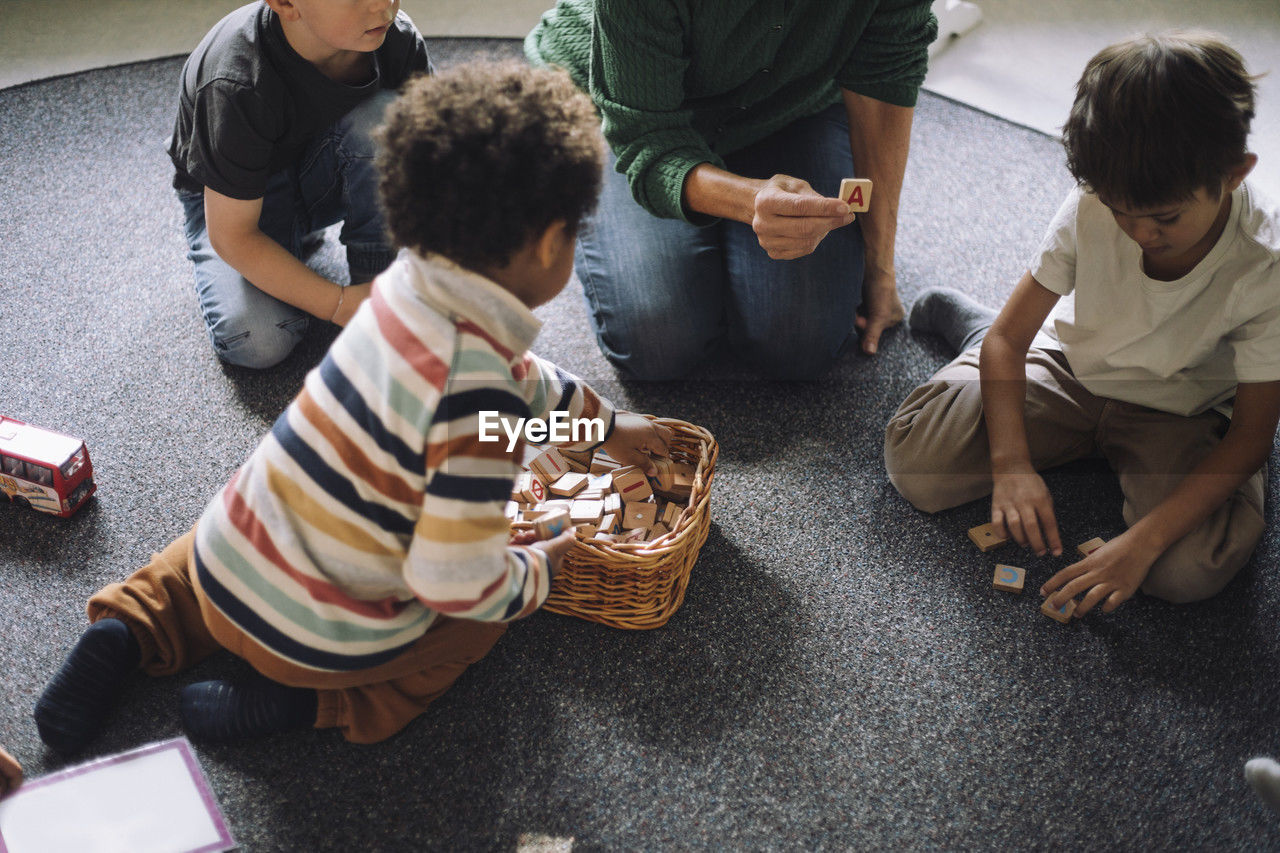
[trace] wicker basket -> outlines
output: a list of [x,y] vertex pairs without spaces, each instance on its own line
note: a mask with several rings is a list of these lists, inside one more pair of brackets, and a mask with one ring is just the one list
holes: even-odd
[[579,539],[564,560],[543,609],[625,629],[651,629],[663,626],[682,604],[692,567],[707,536],[710,524],[709,502],[718,446],[710,432],[687,422],[663,418],[650,418],[672,430],[671,458],[697,466],[690,501],[673,531],[648,543],[614,543],[593,539]]

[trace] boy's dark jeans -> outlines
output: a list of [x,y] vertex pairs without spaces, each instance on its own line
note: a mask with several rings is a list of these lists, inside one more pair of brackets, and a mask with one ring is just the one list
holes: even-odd
[[[396,93],[384,90],[351,111],[311,144],[298,164],[273,176],[269,182],[259,223],[260,229],[296,257],[302,258],[306,236],[341,221],[340,240],[346,247],[352,284],[368,281],[391,264],[397,254],[388,241],[378,198],[372,133]],[[185,232],[189,258],[195,265],[196,294],[214,349],[227,362],[245,367],[267,368],[283,360],[303,337],[310,319],[309,315],[260,291],[217,255],[209,240],[202,193],[178,191],[185,213]]]

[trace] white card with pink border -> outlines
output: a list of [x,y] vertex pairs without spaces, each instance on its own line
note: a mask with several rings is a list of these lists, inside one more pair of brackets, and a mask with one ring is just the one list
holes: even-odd
[[216,853],[233,849],[236,845],[187,738],[176,738],[69,768],[26,783],[0,802],[0,853]]

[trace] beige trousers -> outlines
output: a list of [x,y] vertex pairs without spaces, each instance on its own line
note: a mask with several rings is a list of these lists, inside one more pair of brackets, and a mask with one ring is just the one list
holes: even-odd
[[[1130,526],[1157,506],[1220,442],[1230,423],[1224,415],[1211,411],[1187,418],[1091,394],[1075,379],[1061,351],[1032,347],[1027,356],[1026,431],[1033,464],[1038,471],[1091,455],[1105,458],[1118,476],[1124,498],[1123,519]],[[909,395],[887,425],[884,457],[891,482],[916,508],[933,513],[989,495],[992,488],[989,451],[979,383],[978,347],[967,350]],[[1141,589],[1148,594],[1177,603],[1201,600],[1218,593],[1249,559],[1263,532],[1264,465],[1201,525],[1170,547],[1152,567]]]

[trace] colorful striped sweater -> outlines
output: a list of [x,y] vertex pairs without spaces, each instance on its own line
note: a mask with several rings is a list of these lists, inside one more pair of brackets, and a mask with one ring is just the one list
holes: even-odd
[[608,435],[613,427],[613,408],[573,376],[527,352],[541,324],[521,302],[497,284],[438,257],[423,258],[407,252],[378,279],[373,292],[267,436],[202,515],[195,540],[195,570],[208,599],[233,623],[283,659],[318,670],[349,671],[373,667],[393,658],[425,633],[437,615],[502,622],[531,614],[548,596],[550,579],[545,557],[538,549],[509,545],[509,523],[502,513],[522,457],[523,443],[508,451],[508,441],[480,442],[480,412],[497,411],[504,418],[547,418],[555,410],[576,418],[602,418]]

